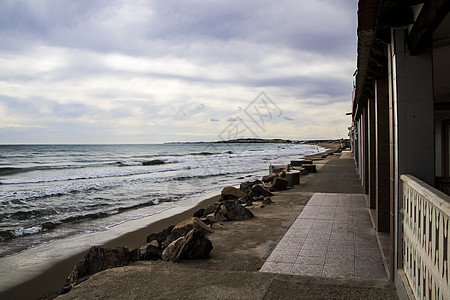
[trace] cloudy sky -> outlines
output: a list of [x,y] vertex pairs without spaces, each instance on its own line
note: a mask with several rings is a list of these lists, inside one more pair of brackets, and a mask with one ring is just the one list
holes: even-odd
[[208,141],[240,137],[315,139],[345,137],[351,118],[344,114],[351,110],[352,75],[356,65],[356,0],[177,0],[114,1],[108,0],[2,0],[0,10],[0,143],[159,143],[171,141]]

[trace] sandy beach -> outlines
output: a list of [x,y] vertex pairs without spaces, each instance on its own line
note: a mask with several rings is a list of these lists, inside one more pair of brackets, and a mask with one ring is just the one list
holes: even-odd
[[[40,269],[41,274],[25,282],[0,293],[0,298],[5,299],[34,299],[47,296],[52,297],[59,294],[65,282],[68,275],[72,270],[77,261],[83,257],[88,249],[83,249],[75,254],[58,262],[47,269]],[[142,228],[133,231],[127,232],[103,244],[98,244],[99,246],[112,247],[124,246],[133,249],[141,246],[145,243],[145,239],[147,235],[154,232],[158,232],[171,225],[175,224],[192,216],[192,214],[200,208],[215,202],[219,199],[219,195],[202,200],[200,199],[198,203],[193,207],[183,211],[182,207],[180,212],[165,218],[163,214],[155,216],[157,220]],[[102,233],[109,235],[111,233]]]

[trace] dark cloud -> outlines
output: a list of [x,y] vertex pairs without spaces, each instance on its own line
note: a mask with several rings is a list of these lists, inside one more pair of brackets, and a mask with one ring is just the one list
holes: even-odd
[[166,51],[191,51],[190,44],[194,41],[202,41],[209,44],[218,41],[240,40],[253,41],[258,44],[269,44],[287,46],[297,49],[312,50],[327,53],[341,54],[354,48],[354,39],[348,31],[348,27],[355,27],[354,9],[356,0],[302,2],[285,0],[275,1],[264,0],[258,1],[243,0],[238,3],[230,1],[177,1],[173,0],[159,1],[78,1],[69,0],[49,1],[24,1],[11,0],[2,2],[0,13],[0,33],[4,36],[26,37],[28,42],[39,41],[65,47],[89,49],[102,52],[117,51],[136,54],[161,55]]
[[[305,120],[315,121],[315,118],[305,117],[301,105],[320,110],[322,106],[339,105],[351,97],[351,77],[355,48],[356,0],[319,0],[315,1],[269,0],[212,1],[208,0],[165,1],[153,0],[117,1],[103,0],[51,0],[45,1],[3,0],[0,11],[0,128],[22,132],[24,139],[29,139],[31,130],[36,134],[59,123],[58,129],[46,132],[44,136],[58,135],[65,130],[78,132],[81,136],[97,129],[106,135],[118,132],[146,132],[146,126],[152,126],[163,137],[178,135],[177,131],[191,132],[220,132],[219,120],[233,121],[239,106],[244,107],[263,89],[283,104],[284,98],[296,103],[289,112],[289,116],[279,120],[280,124],[285,121],[291,126],[304,124]],[[301,113],[302,121],[294,115]]]

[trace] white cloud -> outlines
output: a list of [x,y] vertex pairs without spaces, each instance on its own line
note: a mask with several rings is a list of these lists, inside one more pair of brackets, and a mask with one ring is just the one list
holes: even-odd
[[[345,116],[351,101],[351,75],[355,66],[355,34],[356,0],[342,1],[241,1],[239,5],[231,2],[189,1],[168,1],[118,1],[94,2],[50,1],[44,2],[6,1],[0,14],[0,38],[5,41],[0,47],[0,112],[3,136],[12,136],[13,129],[17,141],[22,133],[24,143],[31,136],[28,130],[38,130],[46,140],[51,140],[53,131],[44,129],[58,126],[56,132],[70,131],[82,142],[94,139],[85,135],[100,136],[103,142],[139,141],[144,137],[150,142],[161,142],[183,138],[187,140],[215,139],[234,117],[263,90],[285,111],[285,116],[260,133],[268,137],[315,138],[335,137],[335,130],[328,129],[338,126],[343,136],[349,121]],[[53,133],[61,143],[61,134]]]

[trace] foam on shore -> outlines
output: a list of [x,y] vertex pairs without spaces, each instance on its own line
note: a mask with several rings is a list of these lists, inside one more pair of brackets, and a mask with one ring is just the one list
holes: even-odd
[[144,245],[146,236],[151,233],[158,232],[169,226],[192,216],[193,212],[218,200],[217,191],[181,202],[175,207],[164,210],[157,214],[143,218],[129,221],[113,227],[106,231],[85,234],[40,245],[17,254],[0,259],[0,298],[37,298],[49,292],[58,292],[63,286],[67,277],[78,260],[83,257],[91,246],[105,246],[110,247],[125,246],[131,249]]

